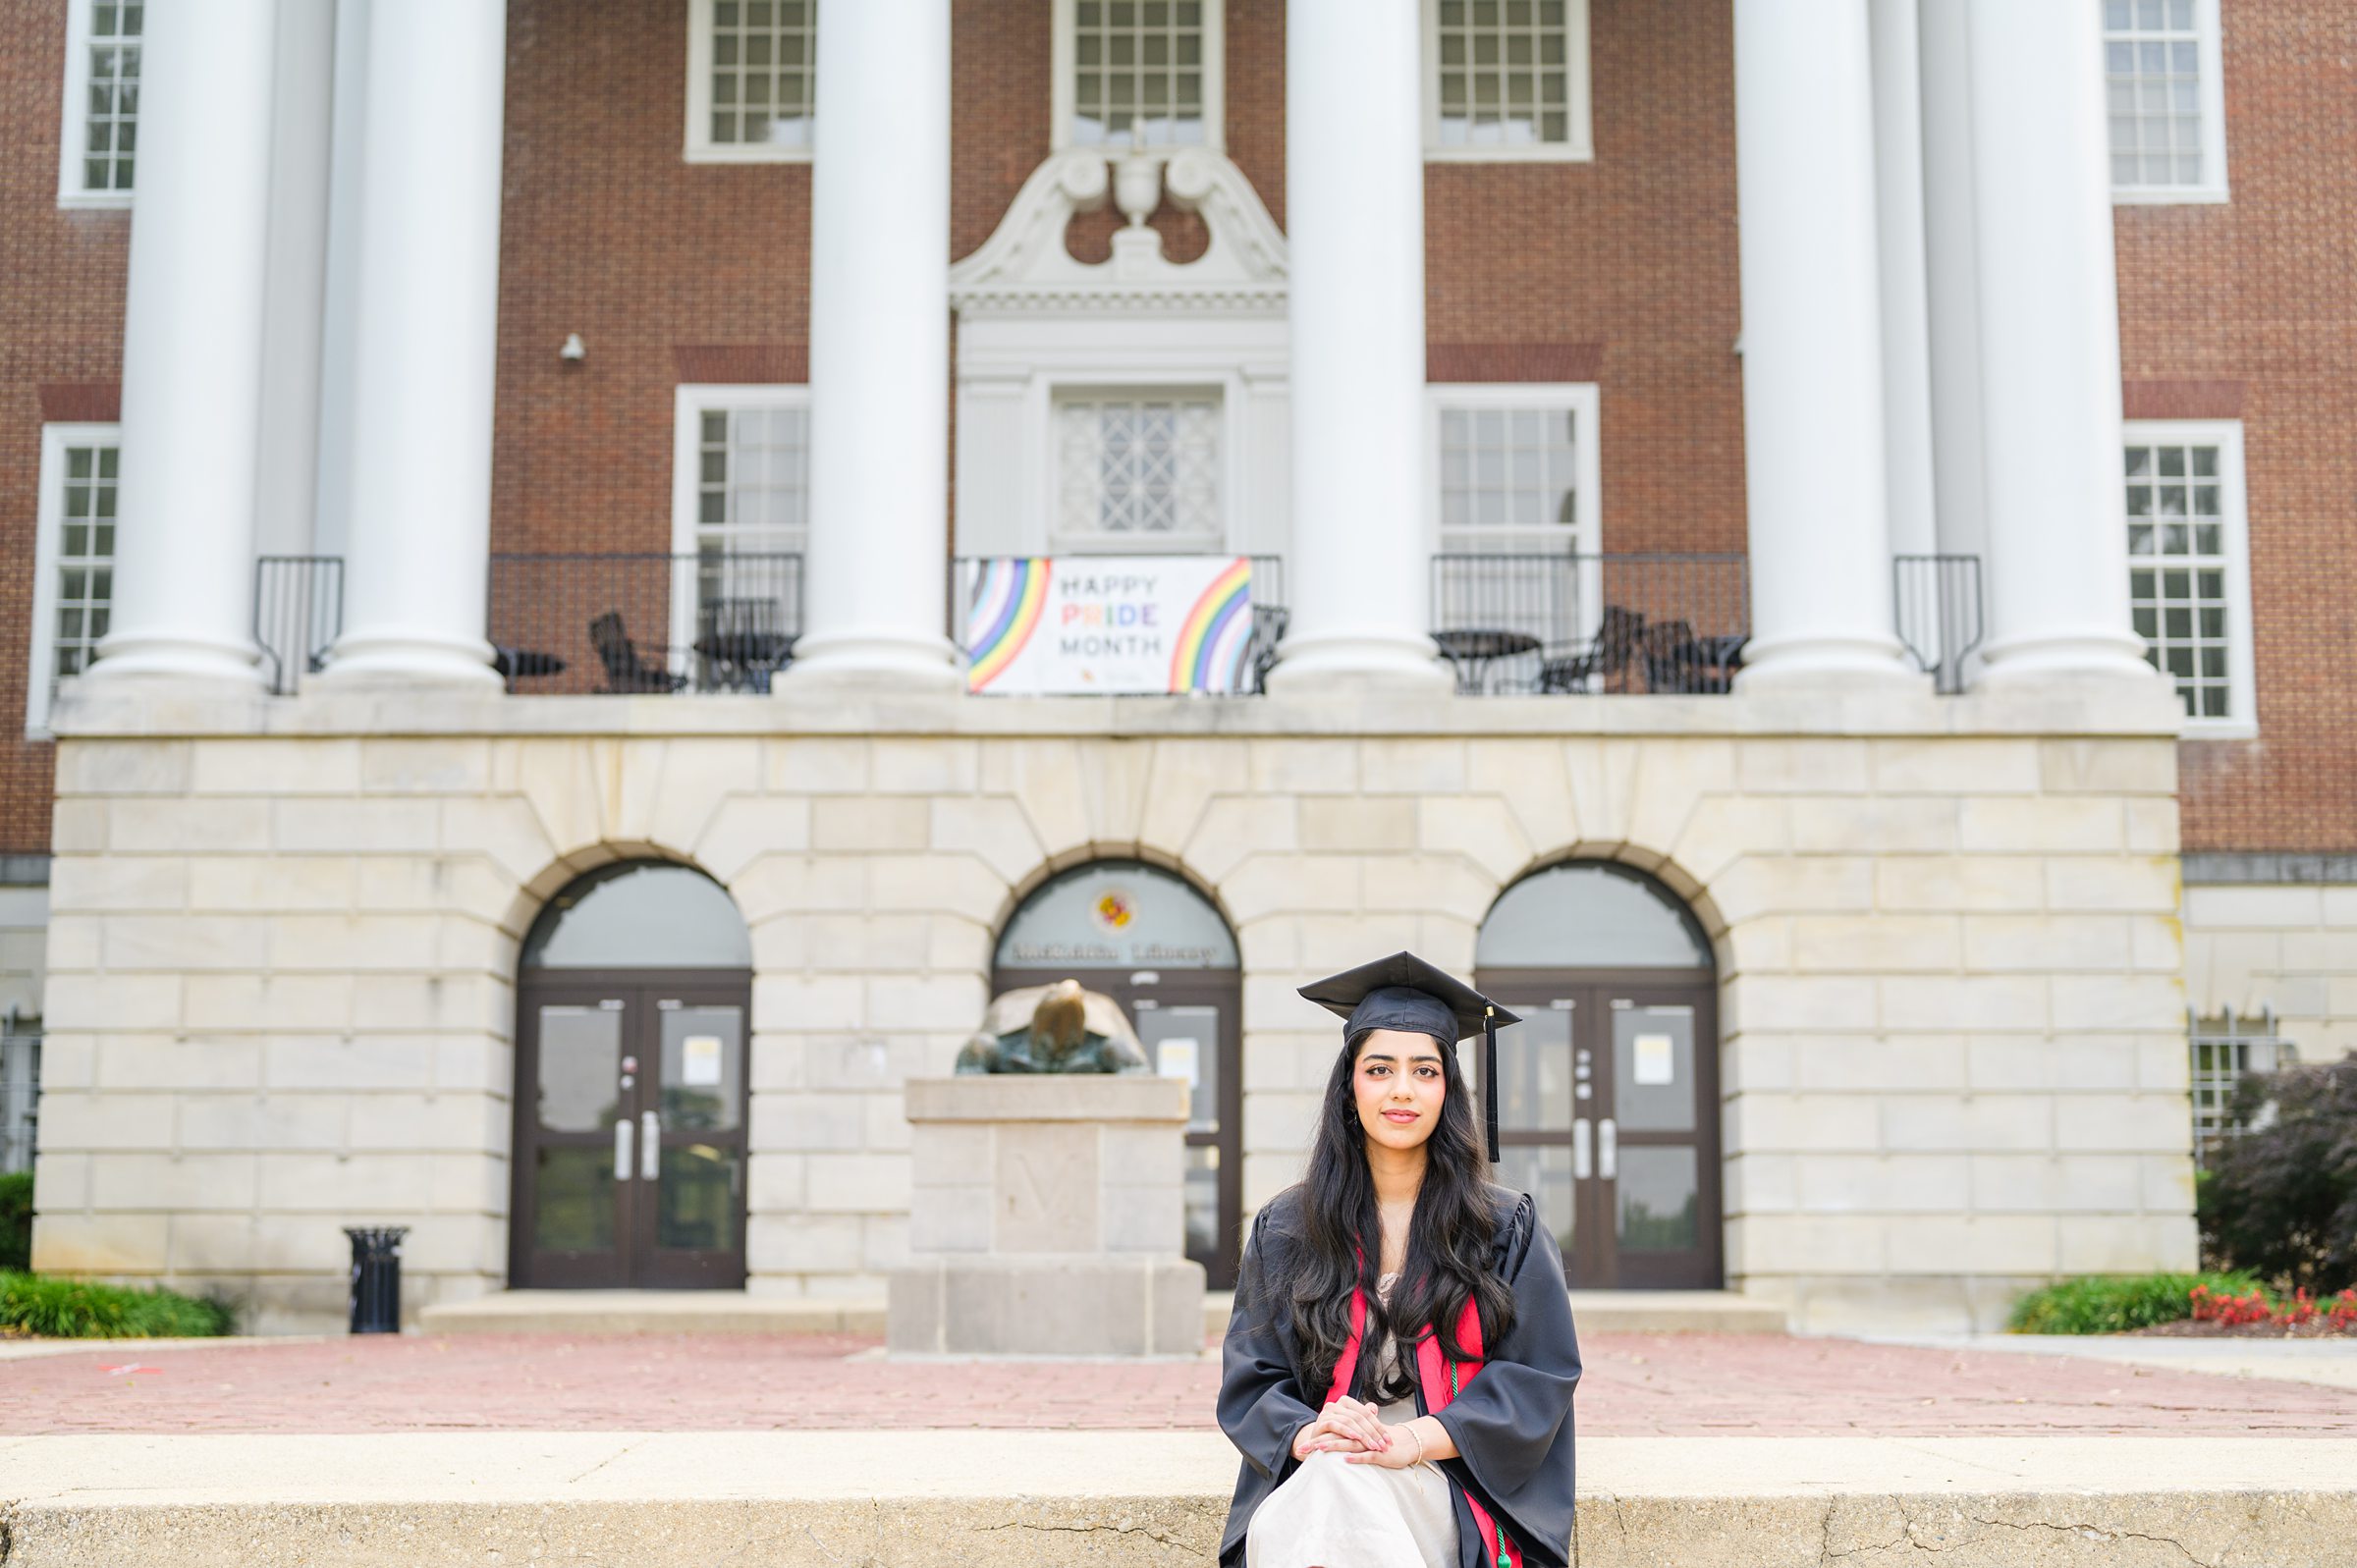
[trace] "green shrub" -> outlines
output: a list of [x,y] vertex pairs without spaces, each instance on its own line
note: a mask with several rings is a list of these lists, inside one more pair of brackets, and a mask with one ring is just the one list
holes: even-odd
[[223,1302],[196,1299],[162,1289],[141,1290],[78,1279],[0,1271],[0,1330],[53,1337],[204,1337],[230,1333],[234,1316]]
[[2259,1287],[2257,1279],[2243,1272],[2189,1274],[2171,1273],[2126,1276],[2088,1276],[2065,1280],[2028,1294],[2015,1304],[2008,1325],[2012,1332],[2056,1334],[2116,1333],[2192,1317],[2191,1289],[2207,1284],[2214,1293],[2242,1294]]
[[32,1190],[32,1177],[29,1171],[0,1175],[0,1271],[29,1268]]
[[2206,1259],[2225,1268],[2249,1271],[2284,1294],[2300,1287],[2321,1298],[2357,1283],[2357,1054],[2340,1060],[2247,1076],[2237,1087],[2234,1111],[2248,1129],[2221,1142],[2198,1190],[2197,1211]]

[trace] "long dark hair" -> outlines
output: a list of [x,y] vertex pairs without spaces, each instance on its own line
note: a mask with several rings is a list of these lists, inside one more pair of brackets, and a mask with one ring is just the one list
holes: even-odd
[[[1369,1313],[1351,1394],[1378,1404],[1404,1397],[1413,1389],[1413,1359],[1406,1349],[1431,1325],[1446,1356],[1469,1359],[1455,1332],[1467,1299],[1475,1303],[1485,1347],[1498,1345],[1513,1320],[1511,1294],[1490,1268],[1497,1224],[1488,1165],[1455,1052],[1444,1043],[1440,1052],[1445,1091],[1440,1116],[1425,1146],[1428,1161],[1412,1217],[1401,1277],[1387,1308],[1376,1290],[1381,1259],[1381,1234],[1376,1198],[1352,1084],[1364,1034],[1339,1054],[1326,1090],[1298,1207],[1298,1271],[1290,1284],[1291,1321],[1313,1399],[1324,1395],[1348,1339],[1351,1288],[1363,1289]],[[1401,1325],[1398,1373],[1388,1385],[1376,1385],[1376,1348],[1393,1325]]]

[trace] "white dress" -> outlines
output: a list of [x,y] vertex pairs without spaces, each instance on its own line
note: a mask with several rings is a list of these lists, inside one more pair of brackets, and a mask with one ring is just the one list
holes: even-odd
[[[1453,1568],[1457,1561],[1456,1530],[1450,1482],[1428,1461],[1398,1470],[1368,1464],[1347,1464],[1341,1453],[1324,1452],[1311,1455],[1266,1498],[1249,1522],[1244,1568]],[[1417,1415],[1413,1394],[1379,1408],[1385,1423],[1398,1425]],[[1387,1336],[1381,1347],[1379,1369],[1387,1377],[1396,1359],[1396,1342]],[[1398,1272],[1381,1277],[1377,1294],[1387,1302]]]

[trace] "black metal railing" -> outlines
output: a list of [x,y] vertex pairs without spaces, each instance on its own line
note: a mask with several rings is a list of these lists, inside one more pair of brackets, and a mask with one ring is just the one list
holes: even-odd
[[335,556],[263,556],[256,559],[252,629],[271,693],[292,695],[304,676],[318,672],[342,629],[344,561]]
[[1729,690],[1749,635],[1747,558],[1741,554],[1444,554],[1432,558],[1431,599],[1435,641],[1456,669],[1459,691],[1466,693],[1723,693]]
[[[1250,556],[1252,631],[1244,652],[1238,695],[1261,695],[1266,676],[1277,661],[1278,647],[1290,623],[1285,589],[1285,564],[1282,557],[1271,555]],[[994,557],[959,557],[954,561],[951,589],[951,635],[962,658],[969,645],[969,619],[983,568]],[[1087,557],[1056,556],[1059,567],[1089,559],[1110,566],[1128,558],[1118,556]]]
[[766,692],[775,674],[789,663],[801,625],[801,556],[788,553],[712,553],[691,555],[559,553],[491,555],[485,631],[510,691],[524,694]]
[[1974,555],[1901,555],[1893,558],[1894,620],[1898,637],[1920,669],[1933,675],[1937,692],[1954,694],[1963,690],[1966,662],[1984,640],[1981,560]]

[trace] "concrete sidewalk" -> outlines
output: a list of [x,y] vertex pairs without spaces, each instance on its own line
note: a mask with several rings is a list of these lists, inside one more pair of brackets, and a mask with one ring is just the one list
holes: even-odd
[[[1163,1432],[1039,1433],[529,1433],[319,1436],[84,1435],[0,1439],[0,1535],[9,1568],[86,1568],[132,1562],[174,1568],[548,1562],[796,1568],[1209,1563],[1234,1475],[1233,1452],[1214,1434]],[[1600,1438],[1582,1446],[1581,1568],[1669,1564],[1762,1568],[1889,1563],[1936,1551],[1944,1568],[2179,1568],[2186,1563],[2341,1568],[2357,1539],[2357,1440],[2116,1438]]]
[[2357,1391],[2357,1338],[2269,1339],[2235,1337],[2183,1338],[2131,1335],[1993,1335],[1861,1336],[1863,1342],[1941,1349],[2068,1357],[2164,1371],[2306,1383]]

